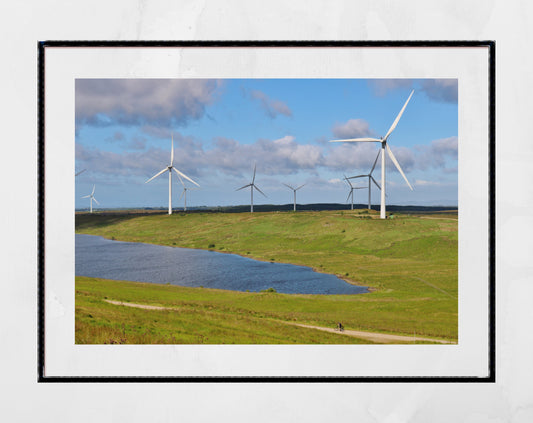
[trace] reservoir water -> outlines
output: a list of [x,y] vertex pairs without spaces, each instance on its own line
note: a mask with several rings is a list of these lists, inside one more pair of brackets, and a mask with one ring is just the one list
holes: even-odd
[[97,236],[76,234],[75,257],[75,275],[112,279],[186,286],[257,292],[265,289],[274,288],[277,292],[293,294],[357,294],[369,292],[366,287],[351,285],[333,275],[318,273],[307,267],[288,264],[263,262],[235,255],[202,250],[162,246],[149,244],[114,241]]

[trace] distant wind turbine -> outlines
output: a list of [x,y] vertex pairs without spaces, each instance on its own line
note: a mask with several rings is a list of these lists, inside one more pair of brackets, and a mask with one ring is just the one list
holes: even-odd
[[242,187],[237,189],[236,191],[238,191],[245,188],[250,187],[251,193],[251,213],[253,213],[253,192],[254,188],[258,191],[264,196],[267,197],[255,184],[256,166],[256,164],[254,164],[254,169],[253,178],[251,183],[246,185]]
[[371,170],[368,174],[365,174],[349,177],[346,179],[354,179],[364,177],[368,177],[368,209],[371,209],[371,180],[381,191],[381,188],[377,182],[375,180],[372,175],[373,172],[377,163],[377,161],[382,150],[378,150],[378,153],[375,160]]
[[347,203],[351,196],[351,210],[353,210],[354,202],[354,190],[357,189],[365,189],[365,187],[354,187],[346,176],[344,174],[344,180],[348,183],[350,187],[350,191],[346,200]]
[[296,211],[296,191],[303,187],[305,184],[302,185],[297,188],[295,188],[290,185],[283,183],[286,186],[292,190],[293,190],[294,194],[294,206],[293,210]]
[[184,198],[184,211],[188,210],[187,209],[187,191],[190,190],[194,190],[198,188],[188,188],[183,181],[180,175],[178,175],[179,180],[183,187],[183,190],[179,198],[178,197],[178,202],[183,196]]
[[158,173],[144,183],[147,183],[151,181],[162,174],[168,171],[169,175],[169,203],[168,214],[171,215],[172,213],[172,170],[174,170],[179,176],[183,177],[198,186],[198,184],[173,166],[174,153],[173,142],[173,133],[172,135],[171,154],[170,165],[169,165],[163,169]]
[[362,138],[338,140],[333,140],[329,142],[380,142],[381,144],[382,155],[381,172],[381,198],[380,215],[381,219],[386,219],[386,207],[385,200],[386,188],[385,165],[385,150],[403,177],[410,189],[413,190],[413,189],[406,177],[387,143],[388,138],[396,127],[404,111],[414,92],[413,90],[393,123],[384,137],[379,139],[375,138]]
[[93,209],[92,205],[93,199],[96,203],[96,204],[100,205],[99,203],[94,196],[95,189],[95,185],[93,185],[93,189],[91,194],[83,197],[81,198],[90,198],[90,213],[94,212],[93,211]]

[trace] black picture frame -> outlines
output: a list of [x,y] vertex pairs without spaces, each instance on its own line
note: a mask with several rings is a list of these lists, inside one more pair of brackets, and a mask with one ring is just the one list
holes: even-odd
[[[38,312],[37,316],[38,330],[37,379],[39,383],[237,383],[413,383],[494,383],[496,379],[496,339],[495,324],[496,320],[495,303],[495,123],[495,65],[496,61],[495,41],[482,41],[467,40],[463,41],[42,41],[38,42],[38,195]],[[141,376],[45,376],[45,369],[45,262],[45,176],[45,74],[46,48],[58,48],[111,47],[115,48],[142,47],[150,48],[163,47],[201,47],[294,48],[329,48],[364,47],[383,48],[406,47],[412,48],[441,47],[479,47],[488,49],[488,71],[489,79],[488,120],[489,150],[488,165],[489,170],[488,239],[489,250],[488,254],[489,270],[488,290],[489,294],[488,303],[489,338],[488,353],[489,372],[487,377],[452,377],[426,376],[400,377],[394,376],[364,377],[314,376],[310,377],[292,376],[212,376],[208,377],[172,376],[145,377]]]

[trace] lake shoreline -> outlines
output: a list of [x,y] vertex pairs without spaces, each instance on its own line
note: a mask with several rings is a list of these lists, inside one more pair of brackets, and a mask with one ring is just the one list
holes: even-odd
[[[365,288],[367,292],[347,293],[335,293],[331,294],[325,293],[298,293],[276,292],[289,295],[356,295],[367,294],[378,291],[375,288],[367,286],[361,285],[338,274],[325,272],[314,266],[285,262],[281,262],[257,258],[251,255],[245,255],[230,251],[224,251],[216,249],[208,249],[191,247],[176,245],[169,245],[150,242],[142,242],[123,239],[118,239],[114,236],[110,237],[80,232],[75,232],[75,235],[83,235],[100,237],[108,241],[112,241],[136,244],[142,244],[146,245],[175,248],[189,250],[218,253],[236,256],[240,258],[248,259],[264,263],[289,265],[308,269],[317,274],[329,276],[333,276],[351,286]],[[133,282],[150,283],[160,285],[167,285],[184,286],[192,288],[200,288],[204,289],[204,286],[192,286],[169,283],[139,281],[129,280]],[[246,291],[231,289],[209,287],[208,289],[219,289],[227,291],[244,292],[261,292],[271,288],[267,288],[257,291]],[[106,279],[117,280],[125,280],[106,277]],[[75,276],[92,277],[85,275],[77,275]]]

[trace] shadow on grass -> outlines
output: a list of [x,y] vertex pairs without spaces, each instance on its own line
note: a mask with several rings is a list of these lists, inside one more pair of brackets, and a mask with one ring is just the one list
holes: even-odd
[[75,218],[75,231],[87,229],[101,228],[143,216],[163,215],[167,213],[165,212],[104,212],[100,213],[76,213]]

